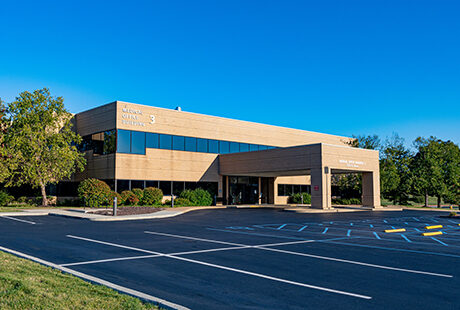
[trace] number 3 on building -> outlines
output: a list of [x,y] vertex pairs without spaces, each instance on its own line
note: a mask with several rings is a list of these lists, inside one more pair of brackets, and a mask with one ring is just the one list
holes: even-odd
[[155,115],[150,115],[150,124],[154,124],[156,120],[155,117]]

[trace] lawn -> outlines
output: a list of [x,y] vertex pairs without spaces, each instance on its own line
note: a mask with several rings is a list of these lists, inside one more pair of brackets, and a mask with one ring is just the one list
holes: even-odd
[[91,284],[71,275],[65,274],[57,270],[0,251],[0,309],[113,309],[159,309],[151,304],[145,303],[136,298],[122,294],[104,286]]

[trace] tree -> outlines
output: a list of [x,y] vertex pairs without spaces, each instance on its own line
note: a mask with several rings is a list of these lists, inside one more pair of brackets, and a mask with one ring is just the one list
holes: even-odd
[[409,149],[405,146],[404,139],[400,137],[395,132],[390,139],[387,139],[381,151],[380,167],[381,191],[383,196],[392,200],[395,204],[400,203],[406,203],[410,196],[408,195],[410,186],[410,164],[412,160],[412,155]]
[[428,206],[428,196],[432,195],[437,197],[437,204],[440,208],[442,198],[452,202],[457,201],[459,195],[460,179],[460,148],[451,141],[442,141],[433,136],[428,139],[419,137],[414,141],[414,145],[418,151],[411,166],[412,173],[411,182],[413,192],[425,196],[425,205]]
[[7,161],[6,162],[7,155],[4,142],[7,123],[6,116],[6,109],[3,104],[2,100],[0,98],[0,181],[1,183],[5,179],[8,174]]
[[70,177],[77,169],[82,171],[86,162],[82,154],[78,151],[76,146],[81,142],[81,137],[72,130],[71,119],[72,115],[65,109],[62,97],[52,97],[48,89],[44,88],[33,92],[23,91],[16,100],[8,104],[7,110],[8,124],[4,137],[8,164],[10,172],[6,179],[6,186],[19,186],[25,184],[41,189],[42,204],[47,205],[46,189],[47,185]]

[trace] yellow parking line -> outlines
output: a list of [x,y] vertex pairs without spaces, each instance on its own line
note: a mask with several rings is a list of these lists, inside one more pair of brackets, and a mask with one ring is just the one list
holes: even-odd
[[428,229],[436,229],[443,228],[443,226],[441,225],[434,225],[430,226],[426,226],[425,228]]
[[421,234],[424,236],[429,236],[440,235],[444,234],[440,231],[436,231],[438,232],[427,232]]
[[402,232],[404,232],[407,230],[403,228],[400,229],[390,229],[383,231],[386,233]]

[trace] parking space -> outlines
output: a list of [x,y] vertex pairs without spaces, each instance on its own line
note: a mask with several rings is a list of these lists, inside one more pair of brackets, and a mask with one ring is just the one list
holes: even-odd
[[[40,258],[58,265],[194,309],[239,308],[264,309],[286,308],[291,309],[320,308],[324,309],[351,308],[404,308],[457,309],[458,305],[454,292],[459,286],[460,228],[455,220],[440,217],[443,213],[413,211],[395,212],[362,212],[327,214],[295,214],[266,209],[228,210],[197,211],[169,219],[105,223],[48,216],[38,217],[15,217],[23,222],[0,217],[0,246]],[[427,225],[441,225],[442,236],[421,236]],[[384,233],[385,229],[405,228],[402,233]]]

